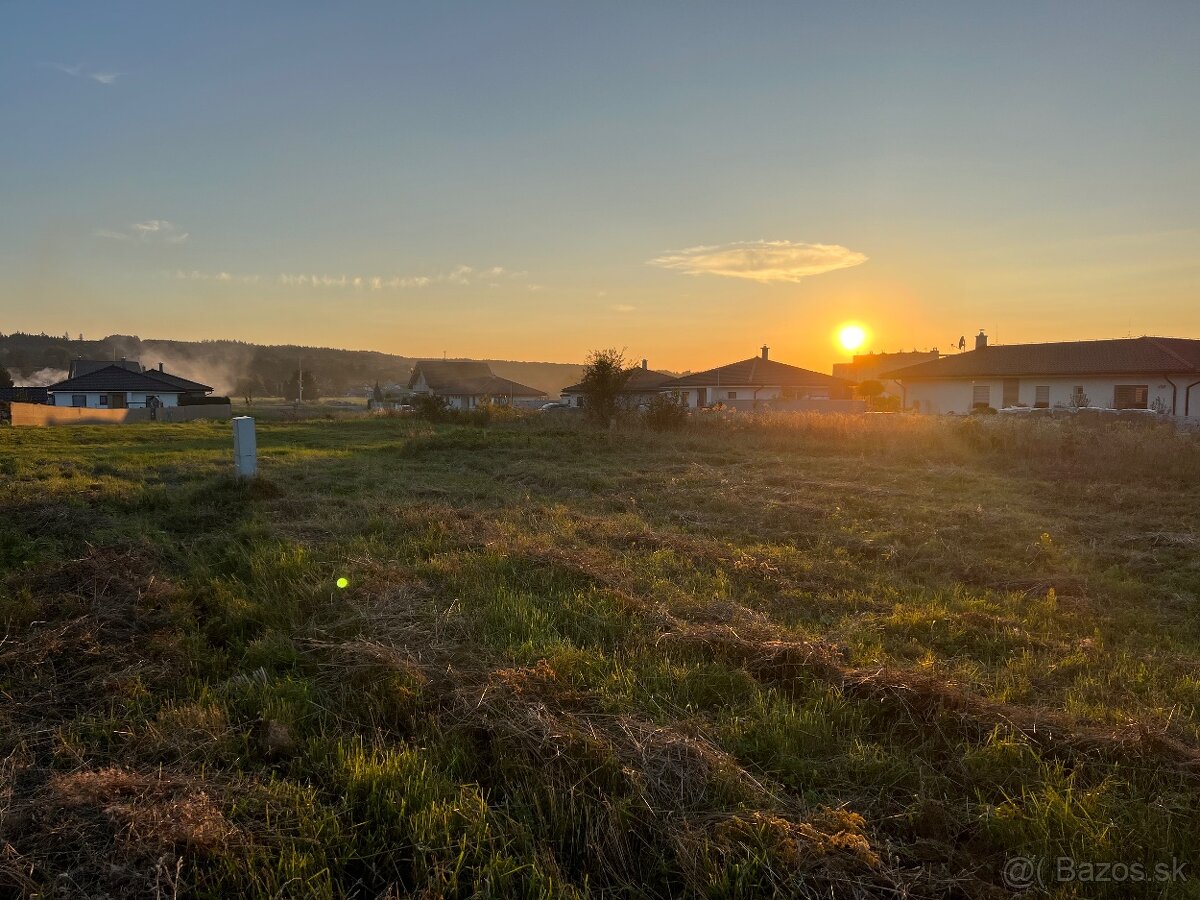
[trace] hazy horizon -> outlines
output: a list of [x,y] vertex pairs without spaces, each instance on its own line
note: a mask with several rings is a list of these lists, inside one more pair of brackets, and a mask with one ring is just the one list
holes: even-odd
[[577,363],[592,349],[617,346],[659,368],[697,370],[751,356],[765,342],[776,359],[822,371],[848,356],[833,340],[841,324],[858,321],[869,331],[863,352],[942,348],[983,328],[999,343],[1170,334],[1199,337],[1200,187],[1197,177],[1200,8],[1190,4],[1065,3],[1020,9],[942,3],[871,7],[777,4],[721,8],[672,3],[624,9],[533,3],[363,4],[348,8],[166,7],[122,3],[7,4],[0,13],[0,114],[16,127],[0,143],[0,331],[115,333],[337,347],[399,354]]

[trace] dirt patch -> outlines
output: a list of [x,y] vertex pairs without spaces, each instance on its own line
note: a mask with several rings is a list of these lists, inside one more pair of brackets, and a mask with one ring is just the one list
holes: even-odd
[[221,797],[213,794],[213,786],[158,772],[146,773],[111,766],[53,775],[25,798],[6,807],[0,828],[5,853],[0,856],[0,882],[21,893],[36,890],[38,885],[54,883],[57,896],[173,896],[184,866],[183,855],[217,854],[241,838],[237,830],[223,815]]

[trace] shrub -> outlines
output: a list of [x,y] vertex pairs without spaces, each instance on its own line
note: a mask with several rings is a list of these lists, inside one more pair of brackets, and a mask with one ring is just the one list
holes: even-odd
[[647,406],[643,416],[643,423],[655,431],[677,430],[686,423],[688,416],[688,408],[685,400],[681,394],[676,392],[656,395]]
[[438,422],[445,421],[450,413],[449,402],[444,398],[429,394],[418,394],[410,398],[410,403],[414,408],[414,413],[416,417],[432,422]]

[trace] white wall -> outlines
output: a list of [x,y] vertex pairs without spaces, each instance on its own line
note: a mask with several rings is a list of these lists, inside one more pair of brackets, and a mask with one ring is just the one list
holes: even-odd
[[494,403],[508,405],[526,404],[539,401],[546,402],[546,398],[536,396],[516,395],[509,397],[493,397],[486,395],[445,395],[444,399],[448,402],[449,408],[459,410],[469,410],[483,405],[489,400]]
[[[649,391],[635,391],[621,394],[618,399],[618,404],[621,408],[635,410],[650,403],[664,392],[656,390]],[[583,407],[586,402],[584,394],[580,392],[563,391],[559,398],[573,407]],[[694,400],[688,405],[694,405]],[[548,397],[545,402],[550,402]]]
[[[756,387],[741,385],[719,385],[713,384],[704,388],[706,395],[705,405],[713,405],[719,403],[730,405],[736,404],[740,406],[775,400],[784,396],[784,391],[779,385]],[[815,386],[811,388],[797,388],[792,399],[800,400],[809,399],[830,399],[830,389],[823,387]],[[686,397],[688,407],[697,407],[699,388],[691,388],[680,392]],[[730,397],[731,392],[736,396]]]
[[[1060,377],[1056,378],[1030,377],[1019,379],[1018,403],[1031,407],[1035,404],[1036,386],[1045,385],[1050,387],[1049,403],[1052,408],[1069,406],[1075,386],[1082,386],[1091,407],[1113,408],[1114,402],[1114,389],[1116,385],[1148,385],[1148,402],[1151,406],[1160,398],[1169,413],[1172,407],[1172,386],[1160,376],[1135,375],[1100,378]],[[998,409],[1003,405],[1003,378],[973,380],[969,379],[909,382],[903,399],[909,408],[919,405],[919,412],[968,414],[972,410],[973,390],[976,385],[987,385],[990,389],[989,405]],[[1178,395],[1178,414],[1183,413],[1183,391],[1181,386]],[[1193,406],[1197,403],[1196,391],[1193,390]]]
[[[51,394],[52,405],[66,407],[71,407],[73,403],[73,397],[80,393],[86,398],[86,408],[111,408],[106,405],[102,406],[100,400],[102,396],[107,397],[117,392],[55,392]],[[143,392],[125,392],[127,408],[145,408],[148,394]],[[161,393],[156,395],[163,407],[173,407],[178,406],[178,393]]]

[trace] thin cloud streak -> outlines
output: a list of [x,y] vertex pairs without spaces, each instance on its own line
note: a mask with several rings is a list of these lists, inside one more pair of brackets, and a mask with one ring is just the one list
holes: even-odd
[[227,272],[207,273],[194,270],[188,271],[176,270],[173,277],[177,280],[184,280],[210,282],[229,284],[256,284],[260,282],[260,275],[237,275]]
[[109,86],[114,84],[122,73],[103,71],[87,71],[82,64],[71,66],[60,63],[46,63],[49,67],[73,77],[89,79],[103,85]]
[[[429,275],[405,275],[375,276],[312,274],[280,274],[278,280],[281,285],[292,287],[329,288],[376,291],[421,289],[442,284],[465,286],[484,284],[495,286],[501,278],[513,283],[520,283],[529,276],[527,272],[510,270],[502,266],[493,266],[480,269],[467,265],[459,265],[446,272]],[[529,290],[541,289],[537,285],[527,284]]]
[[190,236],[189,232],[182,231],[170,221],[162,219],[152,219],[130,225],[125,231],[117,231],[110,229],[98,229],[94,232],[95,236],[107,239],[122,241],[154,242],[170,244],[180,244],[186,242]]
[[793,242],[785,240],[769,241],[761,240],[708,246],[698,246],[651,259],[648,264],[692,275],[713,275],[753,280],[762,283],[794,283],[808,277],[859,265],[867,261],[866,255],[840,245]]

